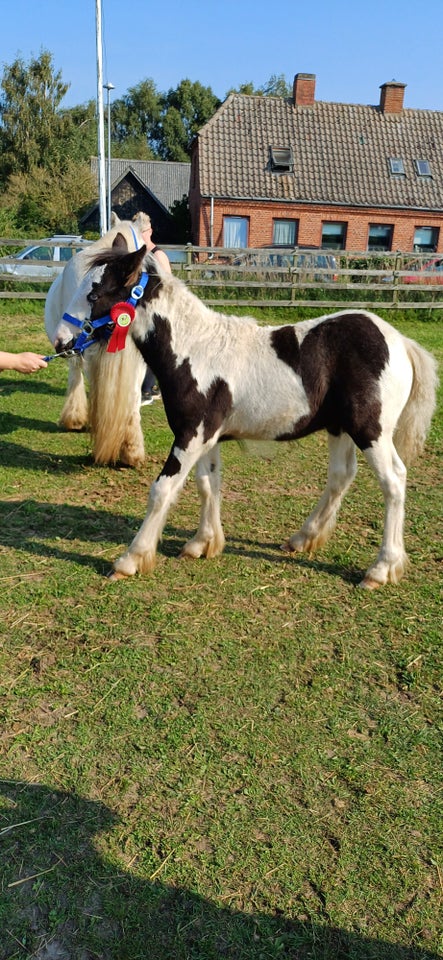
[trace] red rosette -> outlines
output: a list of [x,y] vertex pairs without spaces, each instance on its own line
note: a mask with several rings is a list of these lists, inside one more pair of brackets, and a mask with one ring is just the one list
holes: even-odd
[[131,324],[135,316],[135,310],[134,306],[126,302],[118,302],[110,309],[110,317],[115,326],[107,347],[107,352],[117,352],[124,349],[127,334]]

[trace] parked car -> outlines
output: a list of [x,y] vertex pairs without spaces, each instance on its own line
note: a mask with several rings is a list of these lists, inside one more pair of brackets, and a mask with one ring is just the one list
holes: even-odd
[[[443,257],[436,257],[416,267],[418,268],[412,273],[402,278],[402,282],[410,284],[416,283],[431,284],[443,284]],[[429,276],[423,276],[424,273],[429,273]]]
[[[317,250],[299,250],[277,249],[273,251],[268,248],[262,250],[258,249],[233,257],[232,266],[240,266],[255,267],[259,269],[265,269],[269,267],[283,267],[289,270],[295,269],[300,272],[305,279],[312,279],[326,283],[338,280],[336,258],[330,253]],[[317,274],[318,270],[323,271]]]
[[[54,279],[64,267],[69,259],[91,241],[87,241],[77,235],[55,235],[28,246],[16,254],[0,258],[0,273],[25,279]],[[12,259],[19,262],[10,262]]]

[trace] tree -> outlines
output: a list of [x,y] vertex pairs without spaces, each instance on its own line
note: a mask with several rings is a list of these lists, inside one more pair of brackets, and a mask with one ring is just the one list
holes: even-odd
[[96,104],[93,99],[86,103],[61,111],[62,129],[58,150],[54,146],[54,156],[57,156],[57,161],[63,167],[66,158],[82,163],[89,163],[90,157],[96,155],[98,147],[97,114]]
[[291,86],[286,79],[283,74],[279,75],[273,74],[266,83],[257,88],[255,88],[252,82],[243,83],[237,88],[232,88],[227,92],[226,96],[234,93],[244,95],[267,96],[276,96],[286,98],[290,97],[292,94]]
[[42,167],[34,166],[27,173],[15,173],[10,176],[5,192],[1,195],[1,208],[8,211],[20,228],[31,233],[68,233],[77,232],[79,214],[96,199],[97,185],[91,173],[89,163],[83,164],[68,159],[62,172],[57,169],[48,170]]
[[292,87],[283,74],[277,75],[273,74],[266,83],[262,85],[261,89],[263,96],[271,96],[287,98],[292,96]]
[[0,86],[0,144],[1,150],[0,173],[5,179],[13,172],[29,172],[33,166],[47,165],[54,152],[58,149],[63,130],[63,118],[56,112],[70,85],[62,82],[61,73],[54,71],[51,53],[43,50],[38,58],[31,59],[27,65],[20,57],[6,68]]
[[171,89],[162,98],[161,118],[157,130],[157,151],[162,160],[189,161],[192,142],[198,131],[213,115],[220,105],[220,101],[215,95],[210,87],[205,87],[199,83],[184,79],[175,89]]
[[220,102],[211,89],[188,79],[182,81],[176,88],[164,93],[158,91],[153,80],[149,77],[128,90],[127,94],[113,103],[111,109],[112,125],[113,153],[129,157],[127,146],[136,148],[138,158],[145,159],[156,158],[166,160],[189,161],[192,140],[200,128],[214,113]]
[[127,141],[149,144],[152,153],[152,145],[160,118],[161,112],[161,97],[156,88],[154,81],[150,78],[142,81],[134,87],[129,88],[128,92],[121,98],[115,100],[111,107],[112,137],[118,144],[123,144]]

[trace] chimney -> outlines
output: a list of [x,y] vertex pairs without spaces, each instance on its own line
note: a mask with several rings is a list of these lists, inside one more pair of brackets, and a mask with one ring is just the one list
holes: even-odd
[[293,90],[293,96],[294,106],[311,106],[314,104],[315,96],[315,86],[316,78],[315,74],[299,73],[294,77]]
[[393,80],[380,86],[381,93],[380,98],[380,111],[386,114],[400,114],[403,109],[404,92],[406,84]]

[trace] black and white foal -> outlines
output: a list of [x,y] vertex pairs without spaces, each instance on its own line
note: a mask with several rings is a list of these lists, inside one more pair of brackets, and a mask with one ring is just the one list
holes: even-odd
[[[117,249],[100,253],[94,260],[89,283],[82,285],[68,313],[93,320],[107,315],[118,301],[126,301],[144,273],[149,276],[128,335],[156,375],[174,440],[164,467],[150,489],[146,516],[128,551],[114,563],[113,579],[153,570],[159,540],[169,509],[194,465],[201,504],[200,522],[195,536],[183,547],[182,555],[195,558],[216,556],[223,550],[224,536],[220,519],[220,465],[219,442],[233,439],[294,440],[320,430],[327,430],[330,458],[327,488],[300,530],[292,535],[285,546],[290,551],[314,551],[326,541],[333,529],[340,504],[356,473],[356,448],[360,449],[379,480],[385,503],[385,524],[380,552],[361,582],[368,589],[401,579],[406,563],[403,536],[406,471],[405,464],[421,451],[434,409],[437,380],[435,360],[428,353],[371,312],[349,310],[285,326],[259,326],[253,319],[222,315],[206,307],[177,277],[162,275],[154,258],[143,249],[132,253]],[[72,340],[73,328],[63,320],[57,330],[58,350]]]

